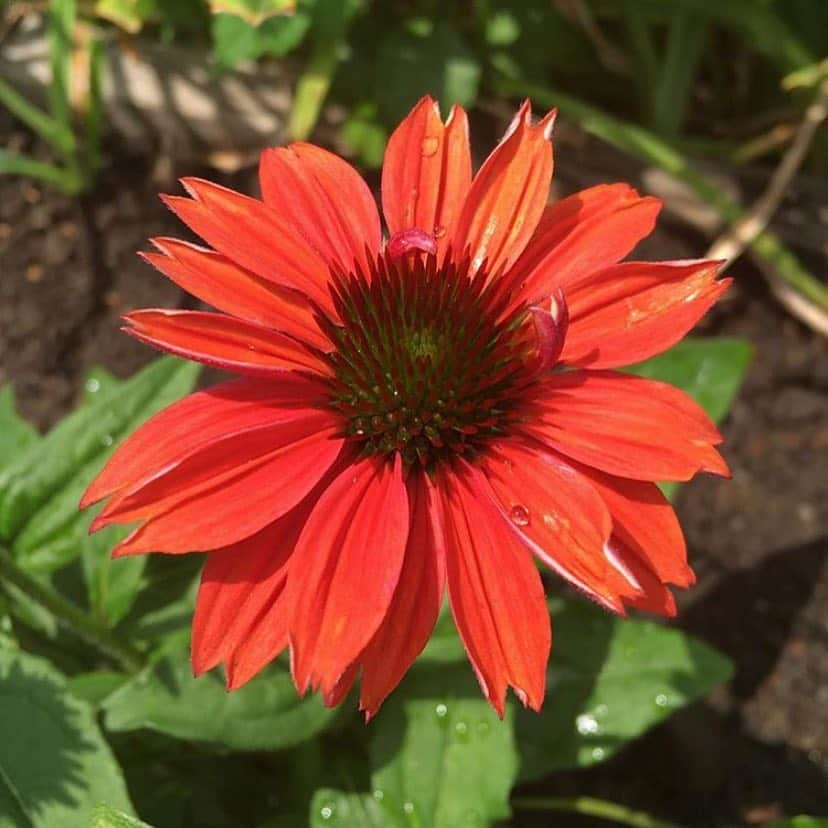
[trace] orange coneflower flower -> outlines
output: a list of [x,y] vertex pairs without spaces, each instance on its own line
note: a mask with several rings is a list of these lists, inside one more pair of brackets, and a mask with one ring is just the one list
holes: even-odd
[[597,186],[547,205],[553,163],[550,136],[554,113],[533,126],[529,103],[524,103],[500,143],[472,178],[466,113],[456,106],[444,124],[433,99],[424,97],[391,136],[382,171],[382,206],[389,237],[384,241],[378,212],[367,185],[346,161],[307,143],[265,150],[260,163],[261,202],[197,178],[182,181],[191,198],[170,196],[164,201],[210,248],[161,237],[145,260],[219,312],[144,310],[126,315],[127,332],[149,345],[244,376],[185,398],[157,415],[123,444],[88,490],[81,505],[110,498],[93,525],[139,523],[113,554],[208,552],[194,618],[192,660],[197,675],[223,662],[230,689],[245,683],[287,647],[297,690],[321,689],[327,704],[339,702],[361,673],[361,708],[373,715],[427,642],[447,592],[455,622],[485,696],[502,715],[508,685],[532,709],[541,707],[552,631],[534,555],[607,609],[623,614],[626,605],[668,615],[676,610],[667,583],[685,587],[694,582],[677,518],[653,481],[690,479],[698,470],[727,475],[716,428],[692,400],[671,386],[611,370],[653,356],[681,339],[726,289],[712,261],[620,262],[652,229],[661,204],[623,184]]

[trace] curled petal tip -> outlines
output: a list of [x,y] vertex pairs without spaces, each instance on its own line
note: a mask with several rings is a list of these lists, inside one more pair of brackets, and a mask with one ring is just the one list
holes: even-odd
[[437,244],[434,236],[418,228],[413,228],[395,233],[389,240],[387,246],[387,251],[390,258],[395,261],[412,252],[420,252],[432,255],[437,254]]
[[534,325],[537,341],[538,372],[543,372],[552,368],[558,361],[563,349],[569,322],[568,306],[563,291],[558,288],[549,301],[549,310],[536,306],[530,308]]

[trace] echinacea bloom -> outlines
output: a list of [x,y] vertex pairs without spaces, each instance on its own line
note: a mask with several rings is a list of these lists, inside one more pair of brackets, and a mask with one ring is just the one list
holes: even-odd
[[554,112],[533,125],[529,102],[522,106],[500,142],[473,178],[466,112],[455,106],[444,124],[435,101],[427,97],[419,102],[389,140],[381,175],[386,239],[370,189],[346,161],[304,142],[263,152],[260,164],[261,201],[196,178],[182,180],[189,197],[169,196],[164,201],[209,247],[159,237],[145,258],[178,285],[220,312],[143,310],[125,316],[127,333],[157,348],[238,374],[242,377],[191,395],[156,415],[121,445],[84,497],[82,505],[109,498],[93,525],[138,524],[113,554],[208,552],[193,623],[192,660],[196,675],[224,663],[229,689],[240,687],[288,647],[297,690],[320,689],[327,704],[338,704],[360,675],[360,707],[371,717],[424,648],[447,594],[456,625],[485,696],[502,715],[508,685],[530,708],[541,708],[551,641],[550,621],[536,558],[607,609],[623,614],[629,606],[671,616],[676,606],[666,583],[686,587],[694,581],[677,518],[654,481],[687,480],[699,471],[728,474],[716,447],[722,438],[698,404],[669,385],[614,370],[655,355],[679,341],[727,288],[713,261],[621,262],[652,229],[661,204],[623,184],[597,186],[547,205],[553,164],[550,136]]

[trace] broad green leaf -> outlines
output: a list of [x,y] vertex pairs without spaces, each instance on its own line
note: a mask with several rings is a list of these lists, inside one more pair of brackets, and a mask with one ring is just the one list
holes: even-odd
[[387,123],[396,125],[423,94],[429,93],[438,98],[446,112],[451,104],[458,103],[467,107],[473,105],[477,97],[482,67],[461,35],[448,22],[440,22],[432,26],[398,28],[387,35],[380,46],[377,59],[375,98]]
[[109,806],[105,804],[100,804],[93,812],[91,824],[91,828],[152,828],[148,824],[125,813]]
[[256,59],[264,55],[282,56],[299,45],[310,27],[310,15],[299,12],[288,17],[273,17],[256,26],[236,15],[222,13],[214,16],[211,25],[214,53],[218,67],[223,70],[233,68],[243,61]]
[[278,15],[286,15],[294,12],[296,8],[296,0],[209,0],[210,9],[214,13],[228,13],[238,16],[254,27],[269,18]]
[[15,461],[18,456],[38,439],[37,431],[16,413],[13,390],[11,386],[5,386],[0,389],[0,469]]
[[262,750],[286,748],[300,743],[326,727],[336,715],[336,710],[326,709],[318,696],[298,697],[288,671],[279,664],[273,665],[242,688],[231,693],[227,693],[221,676],[216,670],[198,678],[193,678],[188,648],[179,645],[105,700],[103,704],[106,727],[114,732],[148,728],[180,738],[217,743],[237,750]]
[[89,828],[94,807],[104,800],[128,814],[132,809],[120,770],[100,732],[90,708],[67,691],[63,677],[44,660],[29,655],[0,650],[0,824],[1,828]]
[[766,828],[828,828],[828,818],[807,816],[802,815],[791,818],[767,824]]
[[[666,382],[681,388],[700,404],[715,422],[720,422],[729,410],[746,374],[752,353],[752,348],[746,340],[731,338],[688,338],[662,354],[626,369],[641,376]],[[661,485],[666,495],[672,496],[680,484],[669,482]]]
[[77,503],[83,491],[119,441],[151,415],[189,391],[194,384],[199,368],[194,364],[166,357],[155,361],[125,382],[67,417],[39,442],[31,447],[0,473],[0,538],[14,541],[14,550],[22,563],[49,542],[56,542],[65,531],[76,531]]
[[129,680],[130,676],[128,674],[115,671],[101,670],[95,670],[69,677],[66,682],[68,691],[73,695],[89,704],[94,708],[100,706],[101,702]]
[[647,621],[617,618],[580,600],[552,601],[552,612],[555,640],[548,670],[546,703],[542,716],[520,709],[517,718],[517,736],[521,759],[521,779],[533,779],[555,771],[586,766],[602,761],[686,704],[698,698],[729,678],[733,670],[729,661],[711,647],[677,630]]
[[370,748],[372,795],[386,813],[386,824],[406,828],[421,826],[487,825],[510,814],[508,799],[518,768],[513,729],[513,711],[508,708],[504,721],[500,720],[484,698],[470,668],[464,665],[425,670],[413,672],[386,702],[372,727]]
[[90,374],[85,385],[85,405],[68,417],[0,474],[0,529],[5,535],[18,562],[31,572],[47,574],[81,556],[90,607],[99,621],[113,625],[126,614],[136,594],[146,562],[144,555],[122,561],[112,561],[108,552],[129,530],[114,526],[90,537],[87,528],[95,510],[78,511],[78,503],[83,492],[102,466],[118,442],[153,414],[192,389],[198,372],[198,366],[175,359],[165,358],[156,361],[128,380],[120,382],[101,372]]
[[332,789],[320,789],[315,793],[310,806],[310,828],[392,828],[387,815],[379,803],[368,794],[348,793]]

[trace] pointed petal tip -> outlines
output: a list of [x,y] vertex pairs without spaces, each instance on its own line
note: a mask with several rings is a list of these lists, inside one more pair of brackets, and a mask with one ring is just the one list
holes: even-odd
[[542,118],[538,125],[538,127],[542,129],[542,133],[545,140],[551,140],[552,134],[557,120],[558,112],[558,108],[553,108]]

